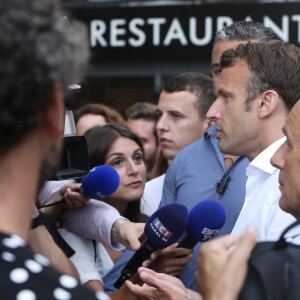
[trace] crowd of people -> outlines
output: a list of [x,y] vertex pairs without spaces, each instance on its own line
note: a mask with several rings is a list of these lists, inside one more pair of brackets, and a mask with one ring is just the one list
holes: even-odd
[[[0,60],[1,64],[0,109],[0,186],[2,191],[0,217],[1,289],[4,299],[32,300],[37,299],[108,299],[229,300],[238,299],[244,284],[252,251],[257,242],[278,240],[282,232],[300,216],[299,188],[300,106],[300,50],[297,46],[281,41],[271,30],[260,23],[249,21],[237,21],[216,32],[211,60],[211,75],[192,72],[176,74],[166,78],[158,98],[153,103],[138,101],[123,113],[100,103],[89,103],[73,111],[77,134],[85,137],[91,169],[105,164],[115,169],[120,179],[117,190],[101,200],[91,199],[80,192],[81,179],[51,180],[60,161],[64,128],[65,100],[70,84],[81,81],[89,57],[87,31],[80,22],[73,20],[71,26],[65,22],[57,0],[3,0],[0,4]],[[144,227],[149,217],[161,208],[174,203],[185,206],[190,211],[197,203],[210,198],[222,205],[226,213],[226,221],[216,238],[204,243],[198,242],[193,249],[177,247],[177,243],[154,252],[142,263],[137,273],[117,290],[114,285],[126,264],[145,240]],[[285,236],[290,243],[299,244],[300,229],[296,227]]]

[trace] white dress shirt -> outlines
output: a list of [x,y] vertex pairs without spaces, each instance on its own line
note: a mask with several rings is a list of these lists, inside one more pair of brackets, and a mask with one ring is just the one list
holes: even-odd
[[[292,215],[281,210],[279,206],[279,200],[281,195],[278,178],[279,174],[279,170],[271,165],[270,160],[279,147],[284,143],[286,138],[284,137],[272,144],[257,156],[249,165],[246,170],[246,173],[248,177],[246,184],[246,196],[245,201],[239,216],[231,233],[235,235],[241,235],[249,225],[256,226],[258,233],[258,241],[273,240],[277,240],[284,229],[293,222],[296,220]],[[294,231],[287,236],[288,237],[294,235]]]
[[162,196],[163,186],[166,174],[164,174],[151,180],[146,182],[144,191],[143,196],[141,200],[141,212],[147,215],[148,216],[150,216],[157,210],[161,200]]
[[63,228],[60,228],[59,231],[68,244],[74,249],[76,253],[72,256],[70,258],[79,273],[81,284],[84,284],[91,280],[97,280],[103,283],[102,279],[110,270],[114,264],[112,260],[107,252],[105,248],[101,243],[97,243],[93,244],[93,241],[89,239],[79,235],[73,233]]

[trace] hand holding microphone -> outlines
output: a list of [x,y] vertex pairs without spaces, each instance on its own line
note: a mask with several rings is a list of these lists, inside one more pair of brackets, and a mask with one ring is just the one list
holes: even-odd
[[80,185],[79,183],[67,184],[60,188],[60,192],[62,199],[59,201],[44,205],[41,207],[46,207],[56,205],[62,203],[68,203],[72,208],[81,206],[90,199],[95,199],[100,200],[112,194],[117,190],[119,186],[120,180],[119,176],[116,170],[112,167],[106,165],[102,165],[91,169],[87,176],[82,178],[82,182]]
[[145,225],[144,233],[147,239],[142,244],[140,248],[127,263],[123,269],[119,278],[114,284],[115,288],[120,288],[125,281],[131,278],[146,259],[148,259],[153,252],[159,249],[165,248],[175,242],[183,233],[186,227],[188,219],[188,215],[187,208],[180,204],[170,204],[161,208],[152,214]]
[[114,168],[107,165],[101,165],[91,169],[87,176],[82,178],[82,183],[80,187],[80,193],[90,198],[100,200],[114,193],[118,188],[120,183],[120,179],[118,173]]
[[178,276],[189,262],[191,261],[192,257],[192,250],[187,248],[178,248],[176,242],[168,247],[153,253],[148,261],[145,261],[142,266],[153,270],[159,273],[164,273],[173,276]]
[[190,252],[198,242],[204,242],[213,238],[223,226],[226,218],[224,208],[214,200],[204,200],[193,207],[189,213],[187,227],[184,235],[175,249],[168,248],[163,250],[152,263],[148,267],[158,272],[166,272],[174,276],[178,276],[185,266],[191,260],[191,256]]

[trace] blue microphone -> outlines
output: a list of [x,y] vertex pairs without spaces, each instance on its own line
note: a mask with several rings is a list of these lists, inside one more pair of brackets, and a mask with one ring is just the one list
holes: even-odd
[[90,198],[100,200],[105,197],[109,196],[117,190],[119,186],[120,180],[119,176],[117,172],[113,167],[106,165],[102,165],[94,168],[90,170],[87,176],[82,178],[82,183],[80,187],[80,193]]
[[183,233],[186,228],[188,220],[188,212],[186,207],[180,204],[175,203],[164,206],[151,215],[145,225],[144,233],[146,237],[139,250],[137,250],[122,270],[120,276],[113,286],[116,288],[120,288],[125,281],[134,275],[145,260],[149,258],[152,253],[158,249],[164,248],[174,243]]
[[205,242],[212,239],[220,230],[224,226],[226,218],[226,214],[224,209],[218,202],[211,200],[205,200],[200,202],[192,208],[189,213],[188,222],[186,229],[186,233],[179,243],[177,247],[193,249],[195,245],[199,242]]

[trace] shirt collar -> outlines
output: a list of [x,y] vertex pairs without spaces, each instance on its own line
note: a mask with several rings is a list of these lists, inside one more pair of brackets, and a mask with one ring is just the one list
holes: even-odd
[[281,145],[285,142],[286,138],[287,137],[282,137],[282,138],[273,143],[264,150],[257,156],[251,161],[248,167],[250,169],[252,169],[252,167],[259,169],[267,173],[272,174],[278,169],[276,167],[272,166],[270,161],[275,152],[276,152]]
[[215,136],[217,132],[216,127],[215,125],[211,125],[207,130],[204,135],[205,138],[210,138],[211,136]]

